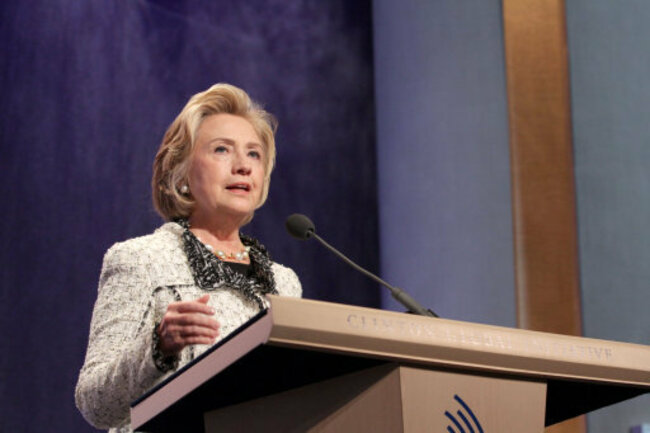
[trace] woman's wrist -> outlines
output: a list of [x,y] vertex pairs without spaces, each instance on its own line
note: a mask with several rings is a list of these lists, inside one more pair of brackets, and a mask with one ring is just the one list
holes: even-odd
[[158,370],[162,372],[166,372],[174,370],[178,367],[179,359],[178,355],[165,355],[162,351],[160,347],[160,336],[158,332],[159,327],[159,323],[156,323],[153,329],[152,336],[152,356],[154,363]]

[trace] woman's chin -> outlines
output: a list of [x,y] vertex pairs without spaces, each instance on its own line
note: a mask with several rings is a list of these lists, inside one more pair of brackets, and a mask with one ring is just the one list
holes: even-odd
[[226,217],[236,221],[239,220],[246,222],[248,221],[254,212],[255,209],[250,206],[242,206],[240,207],[221,207],[214,210],[211,219],[218,219]]

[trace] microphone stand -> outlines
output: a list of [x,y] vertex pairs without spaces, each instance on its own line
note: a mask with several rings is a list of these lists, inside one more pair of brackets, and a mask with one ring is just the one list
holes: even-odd
[[390,290],[392,297],[408,309],[410,312],[425,316],[434,317],[440,317],[430,309],[426,309],[402,289],[392,286],[380,278],[361,267],[349,259],[342,253],[332,246],[314,232],[314,230],[309,230],[309,234],[318,240],[322,244],[349,265],[358,271],[369,277],[378,283],[384,286]]

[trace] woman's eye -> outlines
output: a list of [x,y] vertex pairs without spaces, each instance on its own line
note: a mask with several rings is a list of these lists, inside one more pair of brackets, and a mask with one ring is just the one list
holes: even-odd
[[227,148],[224,146],[216,146],[214,150],[215,153],[223,153],[227,152]]
[[249,150],[249,156],[253,157],[251,158],[259,159],[261,158],[261,154],[260,152],[255,150],[251,150],[250,152]]

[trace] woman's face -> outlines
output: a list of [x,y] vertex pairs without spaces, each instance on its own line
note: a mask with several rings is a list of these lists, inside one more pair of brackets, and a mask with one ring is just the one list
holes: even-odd
[[214,221],[221,217],[246,218],[255,210],[260,202],[264,184],[265,151],[260,138],[248,120],[238,116],[227,114],[215,114],[205,118],[197,131],[196,142],[191,156],[189,172],[189,187],[196,204],[191,218],[206,221]]

